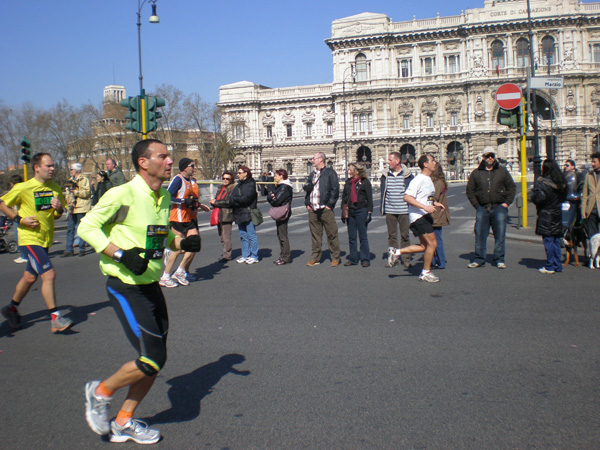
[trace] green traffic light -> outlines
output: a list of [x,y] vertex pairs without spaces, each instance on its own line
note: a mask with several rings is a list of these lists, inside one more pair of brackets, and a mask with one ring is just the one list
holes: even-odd
[[21,160],[27,164],[30,163],[31,159],[31,144],[29,140],[24,136],[21,142],[21,148],[22,146],[21,153],[22,153]]

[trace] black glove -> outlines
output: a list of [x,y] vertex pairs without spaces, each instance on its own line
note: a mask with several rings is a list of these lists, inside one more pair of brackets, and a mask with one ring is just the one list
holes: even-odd
[[197,199],[191,196],[187,198],[186,197],[185,202],[186,206],[190,208],[194,208],[195,204],[197,203]]
[[122,264],[128,269],[136,276],[142,275],[147,269],[149,261],[141,257],[140,258],[140,253],[144,253],[145,249],[137,247],[123,251]]
[[182,251],[189,252],[199,252],[201,248],[201,243],[199,235],[192,235],[180,241],[180,247]]
[[342,217],[341,219],[342,223],[344,223],[345,224],[347,219]]
[[368,213],[367,216],[366,220],[366,224],[369,224],[371,222],[372,218],[372,213]]

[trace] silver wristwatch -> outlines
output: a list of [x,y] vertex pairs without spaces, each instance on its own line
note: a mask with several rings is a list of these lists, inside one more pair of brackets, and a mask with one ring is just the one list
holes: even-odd
[[117,263],[121,263],[122,262],[123,254],[123,250],[121,249],[119,249],[113,253],[112,259]]

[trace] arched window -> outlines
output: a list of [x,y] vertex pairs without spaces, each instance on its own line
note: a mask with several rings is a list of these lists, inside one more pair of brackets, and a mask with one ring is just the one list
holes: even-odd
[[554,38],[550,36],[547,36],[542,39],[542,55],[545,65],[550,66],[555,64],[556,58],[556,47]]
[[495,68],[501,69],[505,67],[504,45],[502,41],[498,40],[492,41],[491,48],[492,66]]
[[368,65],[366,56],[361,53],[356,56],[355,61],[355,78],[356,82],[367,81],[368,79]]
[[516,47],[517,67],[529,67],[529,42],[526,38],[521,38],[517,40]]

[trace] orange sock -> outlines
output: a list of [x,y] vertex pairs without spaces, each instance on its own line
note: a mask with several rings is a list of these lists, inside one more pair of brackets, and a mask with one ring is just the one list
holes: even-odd
[[108,397],[112,397],[113,393],[107,389],[104,383],[104,381],[102,381],[99,385],[96,390],[96,395],[107,398]]
[[122,427],[123,426],[132,418],[133,414],[132,412],[128,412],[120,410],[115,420],[116,424]]

